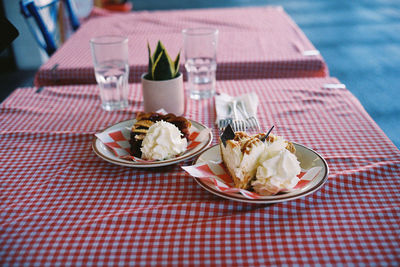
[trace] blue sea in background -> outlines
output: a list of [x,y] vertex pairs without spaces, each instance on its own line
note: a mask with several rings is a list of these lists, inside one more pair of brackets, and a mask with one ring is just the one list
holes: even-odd
[[131,0],[134,6],[134,10],[155,10],[228,7],[273,5],[281,5],[285,10],[300,27],[315,46],[321,53],[327,63],[331,76],[336,77],[360,100],[366,110],[398,148],[400,147],[400,0],[364,0],[360,1],[332,0],[273,0],[269,1],[253,0],[193,0],[189,1],[175,0],[168,1],[150,0]]

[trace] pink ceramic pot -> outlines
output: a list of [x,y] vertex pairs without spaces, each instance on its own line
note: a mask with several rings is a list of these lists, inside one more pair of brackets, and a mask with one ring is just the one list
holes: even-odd
[[145,78],[146,74],[143,74],[141,77],[144,107],[144,112],[154,112],[160,109],[164,109],[168,113],[172,113],[178,116],[184,115],[185,109],[185,101],[183,83],[183,77],[182,73],[179,73],[179,76],[173,79],[161,81],[157,81],[149,80]]

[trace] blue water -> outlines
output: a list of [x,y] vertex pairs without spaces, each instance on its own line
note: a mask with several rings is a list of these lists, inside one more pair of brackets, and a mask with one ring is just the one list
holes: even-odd
[[400,28],[400,0],[359,0],[355,1],[339,0],[272,0],[268,1],[254,0],[194,0],[190,1],[174,0],[165,1],[153,0],[132,0],[135,10],[154,10],[223,7],[273,5],[281,5],[305,33],[322,55],[328,64],[330,75],[336,77],[344,83],[347,87],[361,102],[367,111],[399,149],[400,145],[400,77]]

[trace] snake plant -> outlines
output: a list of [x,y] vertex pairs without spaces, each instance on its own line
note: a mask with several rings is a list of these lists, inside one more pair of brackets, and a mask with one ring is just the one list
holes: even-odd
[[151,49],[149,43],[147,43],[149,58],[148,68],[148,72],[145,78],[149,80],[159,81],[172,79],[179,76],[179,69],[180,51],[173,62],[161,41],[158,41],[156,48],[153,54],[151,54]]

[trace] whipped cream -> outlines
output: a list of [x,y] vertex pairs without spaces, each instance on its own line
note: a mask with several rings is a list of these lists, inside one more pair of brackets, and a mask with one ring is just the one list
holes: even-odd
[[266,152],[263,158],[260,158],[260,164],[257,169],[256,178],[251,184],[256,192],[263,195],[272,195],[277,193],[280,191],[287,191],[292,189],[299,182],[299,178],[297,176],[301,171],[300,164],[295,155],[286,149],[285,150],[286,143],[283,138],[279,138],[276,141],[266,146]]
[[159,121],[149,127],[148,131],[144,139],[143,139],[141,151],[142,151],[142,158],[149,160],[163,160],[171,158],[183,152],[187,149],[187,142],[186,138],[182,137],[183,135],[178,128],[174,125],[168,122],[163,121]]

